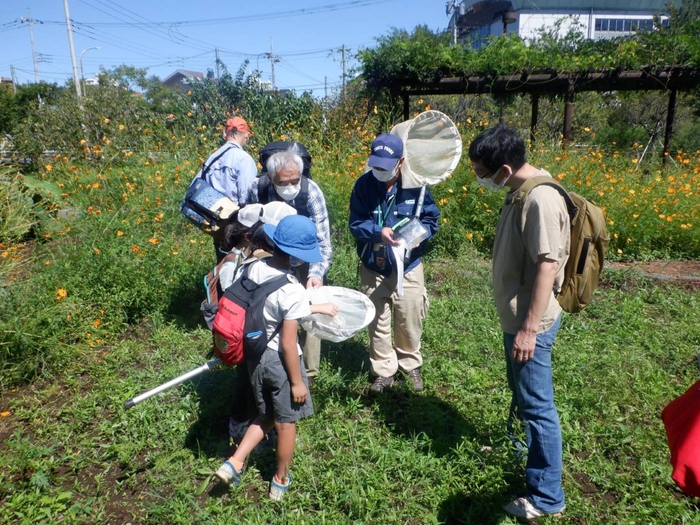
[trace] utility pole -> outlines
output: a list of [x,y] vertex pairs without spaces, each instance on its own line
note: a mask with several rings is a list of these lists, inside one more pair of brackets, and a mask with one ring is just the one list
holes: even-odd
[[29,24],[30,37],[32,54],[34,70],[35,79],[35,83],[39,82],[37,59],[34,40],[33,31],[33,25],[36,21],[31,17],[31,12],[28,8],[28,17],[26,18],[22,17],[17,20],[21,23],[25,23],[25,22]]
[[278,59],[279,58],[274,55],[273,46],[273,41],[271,37],[270,42],[270,49],[271,73],[271,77],[272,91],[276,91],[275,82],[275,75],[274,64]]
[[453,45],[457,45],[458,35],[458,17],[465,14],[465,7],[464,3],[459,4],[458,0],[451,0],[446,2],[446,16],[452,16],[451,20],[453,25]]
[[342,63],[342,94],[343,98],[345,97],[346,87],[346,53],[345,55],[346,48],[344,44],[343,44],[341,49]]
[[324,76],[324,99],[327,100],[328,96],[328,91],[327,76]]
[[219,51],[218,46],[216,49],[215,47],[216,63],[216,79],[219,80],[220,78],[220,64]]
[[67,30],[70,50],[72,63],[74,82],[76,90],[77,97],[80,99],[82,97],[82,93],[79,75],[78,72],[78,67],[75,54],[73,39],[71,22],[69,13],[68,0],[64,0],[64,6],[66,21]]
[[12,65],[10,65],[11,76],[12,80],[13,87],[13,91],[16,95],[17,91],[17,84],[14,66]]

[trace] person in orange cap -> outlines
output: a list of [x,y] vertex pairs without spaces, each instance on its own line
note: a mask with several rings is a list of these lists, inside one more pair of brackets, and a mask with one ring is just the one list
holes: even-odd
[[[237,116],[227,120],[223,132],[223,137],[226,143],[211,155],[204,164],[207,168],[204,179],[215,189],[225,195],[240,207],[245,205],[249,187],[257,175],[257,166],[254,160],[244,149],[250,137],[250,132],[248,124],[243,118]],[[217,249],[217,260],[220,261],[226,254],[220,251],[216,238],[214,242]]]

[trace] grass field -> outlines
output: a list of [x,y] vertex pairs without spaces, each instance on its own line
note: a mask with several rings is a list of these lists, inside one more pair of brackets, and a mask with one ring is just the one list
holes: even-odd
[[[58,162],[43,173],[43,182],[55,186],[55,206],[70,213],[54,213],[34,228],[35,240],[18,240],[1,246],[0,333],[0,523],[383,523],[510,523],[500,507],[523,490],[523,462],[514,455],[505,431],[509,403],[498,323],[490,292],[490,263],[482,248],[496,220],[497,198],[480,193],[464,168],[435,192],[444,214],[441,229],[425,269],[431,304],[423,339],[425,393],[414,394],[402,383],[379,397],[370,397],[365,333],[345,343],[324,345],[322,371],[312,390],[316,414],[299,424],[293,488],[281,505],[267,500],[266,487],[275,465],[274,449],[258,450],[240,489],[226,489],[212,481],[212,473],[231,450],[227,430],[233,370],[217,369],[126,411],[123,401],[204,363],[211,349],[210,335],[200,324],[201,279],[214,257],[209,239],[185,224],[175,207],[191,176],[192,164],[154,164],[144,159],[123,167],[81,167]],[[554,350],[555,395],[564,435],[564,482],[568,512],[560,523],[700,523],[699,501],[682,495],[670,479],[669,455],[659,412],[698,378],[700,290],[691,282],[653,282],[629,270],[607,270],[593,304],[581,314],[565,316]],[[641,240],[625,241],[625,232],[636,227],[620,198],[608,201],[611,232],[618,234],[616,251],[637,243],[647,256],[677,246],[675,254],[695,253],[698,163],[696,158],[671,173],[691,188],[667,203],[655,202],[676,183],[655,174],[642,209]],[[332,284],[355,288],[357,263],[346,229],[347,195],[352,179],[341,177],[340,167],[321,157],[316,173],[331,206],[335,255],[329,278]],[[569,159],[572,169],[557,172],[554,154],[537,159],[554,174],[585,182],[586,166],[601,162],[587,152],[585,158]],[[617,190],[630,196],[651,179],[631,173]],[[592,180],[590,191],[603,191],[603,180]],[[671,222],[665,205],[677,209]]]
[[[229,451],[227,418],[233,371],[221,368],[126,411],[123,401],[203,363],[210,347],[207,331],[156,315],[131,326],[117,341],[100,347],[79,346],[65,366],[46,377],[3,393],[0,427],[0,453],[4,466],[0,474],[0,522],[17,523],[509,523],[499,507],[523,490],[523,463],[514,457],[504,429],[509,402],[495,313],[489,295],[487,263],[475,255],[455,261],[430,261],[427,278],[432,299],[424,340],[426,392],[416,395],[402,384],[376,399],[366,395],[368,377],[364,338],[324,346],[322,372],[312,391],[316,415],[300,423],[292,492],[282,504],[274,504],[266,498],[266,483],[275,468],[274,450],[262,449],[254,457],[242,488],[229,490],[211,481],[211,473]],[[566,317],[554,352],[555,387],[565,443],[564,458],[568,513],[562,523],[700,523],[698,501],[681,495],[671,481],[665,437],[659,414],[664,405],[698,378],[695,360],[700,350],[700,331],[697,324],[698,292],[669,285],[659,286],[628,273],[609,272],[595,303],[583,314]]]

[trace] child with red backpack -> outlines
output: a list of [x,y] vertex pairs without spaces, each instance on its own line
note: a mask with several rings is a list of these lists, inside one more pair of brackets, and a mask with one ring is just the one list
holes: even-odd
[[258,409],[259,415],[249,427],[236,451],[216,472],[217,477],[226,484],[239,485],[250,453],[273,427],[277,430],[277,469],[270,483],[269,496],[275,500],[280,501],[288,489],[292,480],[289,470],[295,447],[296,431],[296,421],[314,414],[300,346],[297,339],[298,321],[314,312],[334,316],[338,311],[338,307],[330,303],[311,306],[306,296],[305,289],[292,275],[290,258],[294,257],[308,263],[321,261],[314,223],[305,216],[291,215],[282,219],[276,227],[267,223],[262,227],[274,244],[274,252],[271,258],[251,264],[247,270],[247,277],[259,285],[283,275],[290,281],[266,297],[264,311],[267,345],[259,360],[248,360],[248,371]]

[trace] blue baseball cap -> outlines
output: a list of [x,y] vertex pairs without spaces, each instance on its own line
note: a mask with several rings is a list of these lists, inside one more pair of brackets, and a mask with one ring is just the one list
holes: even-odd
[[386,134],[379,134],[373,142],[371,148],[371,154],[368,160],[367,165],[371,168],[379,168],[385,170],[392,170],[403,155],[404,147],[402,139],[396,135]]
[[281,219],[277,225],[267,224],[263,224],[263,229],[268,236],[277,247],[288,255],[293,256],[307,263],[314,263],[322,261],[322,257],[319,251],[316,226],[309,218],[301,215],[290,215]]

